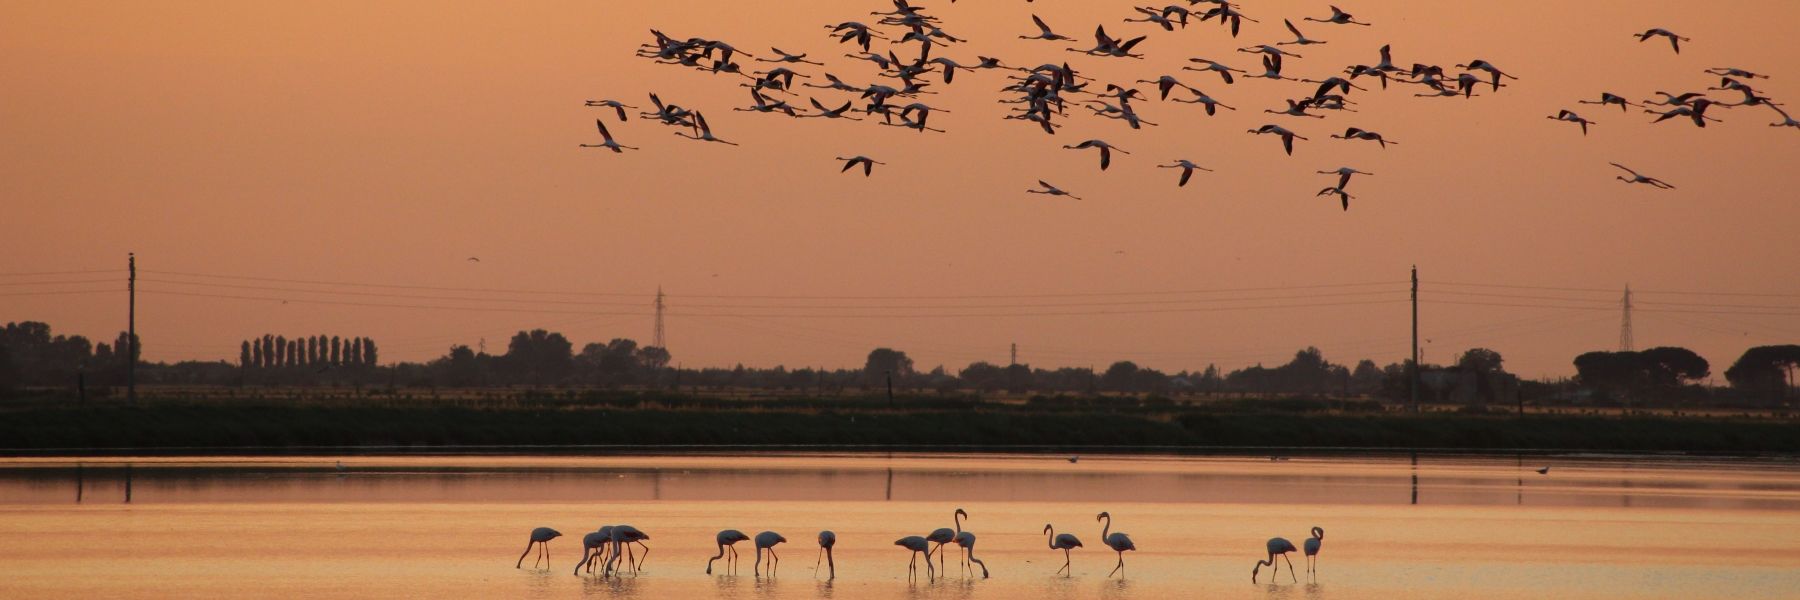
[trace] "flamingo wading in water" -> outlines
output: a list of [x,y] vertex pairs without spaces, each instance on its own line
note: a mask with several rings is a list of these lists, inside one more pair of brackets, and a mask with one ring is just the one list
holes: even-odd
[[[821,548],[821,552],[830,571],[830,578],[835,580],[835,564],[831,557],[832,549],[835,545],[836,541],[836,537],[835,533],[829,530],[825,530],[818,533],[817,540]],[[818,565],[818,561],[816,559],[815,568],[815,572]]]
[[547,562],[549,558],[547,545],[550,540],[561,536],[560,532],[548,527],[537,527],[530,532],[528,545],[516,564],[515,568],[522,568],[522,560],[525,555],[529,554],[533,546],[538,546],[540,550],[539,560],[534,562],[534,569],[541,562]]
[[765,531],[758,534],[754,540],[757,552],[756,562],[753,566],[753,573],[760,576],[759,570],[763,552],[767,549],[771,562],[771,568],[770,575],[772,576],[777,566],[779,559],[774,550],[774,545],[788,541],[778,533],[771,531]]
[[[1293,573],[1291,562],[1287,557],[1287,553],[1298,550],[1291,542],[1284,538],[1276,537],[1268,540],[1266,544],[1268,558],[1257,562],[1253,568],[1252,579],[1255,584],[1260,567],[1266,565],[1272,566],[1278,574],[1279,567],[1274,560],[1278,554],[1288,563],[1290,568],[1290,576],[1297,583],[1297,578]],[[1272,581],[1274,576],[1272,573]]]
[[1082,547],[1082,543],[1076,536],[1066,533],[1056,534],[1051,524],[1046,524],[1043,532],[1047,535],[1049,548],[1054,550],[1059,549],[1065,551],[1065,565],[1056,572],[1063,573],[1066,569],[1072,575],[1071,559],[1070,550]]
[[[740,531],[733,529],[721,530],[716,535],[716,542],[719,551],[717,555],[709,560],[706,570],[706,574],[711,574],[713,562],[725,557],[728,563],[728,568],[734,568],[737,561],[737,554],[735,550],[735,543],[751,539]],[[729,556],[726,555],[729,550]]]
[[1121,532],[1108,534],[1112,518],[1108,512],[1103,512],[1096,515],[1096,520],[1105,522],[1102,534],[1103,543],[1115,551],[1119,558],[1118,563],[1113,572],[1109,572],[1109,577],[1123,570],[1123,551],[1136,551],[1135,545],[1126,533]]
[[911,562],[909,562],[909,576],[916,576],[916,567],[918,555],[923,552],[926,557],[926,565],[928,569],[928,577],[935,578],[935,572],[930,561],[930,542],[923,536],[908,536],[895,541],[895,545],[911,550]]
[[1313,536],[1304,541],[1304,553],[1308,560],[1309,569],[1309,573],[1316,573],[1316,567],[1317,557],[1322,546],[1322,542],[1324,535],[1324,530],[1320,527],[1314,526],[1311,531]]

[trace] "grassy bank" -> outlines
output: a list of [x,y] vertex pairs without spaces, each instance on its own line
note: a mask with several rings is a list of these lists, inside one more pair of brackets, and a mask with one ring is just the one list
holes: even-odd
[[1800,453],[1800,420],[1780,419],[1633,417],[1560,415],[1400,414],[1369,407],[1303,401],[1197,406],[1071,400],[998,405],[971,399],[918,398],[890,408],[885,401],[795,398],[769,402],[737,403],[659,395],[619,394],[600,397],[555,395],[495,402],[381,402],[343,401],[302,403],[169,401],[137,407],[114,403],[75,406],[60,402],[15,403],[0,409],[0,450],[27,452],[54,449],[108,449],[129,450],[381,446],[406,447],[568,445],[801,445],[881,446],[1194,447],[1272,446],[1298,448],[1506,450],[1528,449],[1635,452]]

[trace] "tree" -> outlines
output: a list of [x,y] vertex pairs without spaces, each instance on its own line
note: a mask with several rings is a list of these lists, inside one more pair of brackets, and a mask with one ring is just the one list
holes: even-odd
[[1381,388],[1383,376],[1383,372],[1372,360],[1363,359],[1356,366],[1351,375],[1351,383],[1352,389],[1359,393],[1367,394],[1375,392]]
[[275,366],[275,337],[271,334],[264,334],[263,339],[264,359],[260,366],[267,368]]
[[252,351],[249,341],[245,341],[241,343],[240,352],[240,367],[248,369],[252,364]]
[[1133,361],[1119,361],[1112,364],[1101,376],[1100,383],[1103,389],[1121,392],[1129,392],[1134,391],[1137,376],[1140,369]]
[[279,367],[288,365],[288,352],[290,346],[285,336],[277,336],[276,339],[275,365]]
[[572,345],[562,334],[549,332],[543,329],[520,331],[509,342],[507,354],[503,357],[506,365],[517,375],[534,384],[559,381],[566,376],[573,366]]
[[378,353],[375,342],[372,338],[364,338],[363,358],[365,365],[372,368],[378,366]]
[[913,361],[902,351],[883,347],[871,351],[865,361],[864,373],[865,381],[872,385],[882,385],[890,372],[896,380],[904,380],[913,374]]
[[1766,390],[1776,399],[1781,398],[1792,384],[1792,370],[1800,364],[1800,345],[1755,346],[1746,350],[1724,374],[1735,387],[1748,390]]
[[1457,367],[1474,375],[1476,379],[1477,396],[1482,404],[1491,403],[1495,398],[1495,392],[1499,379],[1507,375],[1502,368],[1503,359],[1499,352],[1484,348],[1471,348],[1458,357]]
[[644,368],[654,372],[658,372],[665,368],[673,358],[665,348],[653,346],[644,346],[637,351],[636,361]]
[[1645,350],[1639,353],[1652,384],[1661,387],[1677,387],[1684,384],[1704,379],[1710,376],[1710,365],[1708,361],[1689,349],[1678,347],[1658,347]]
[[361,346],[362,338],[351,338],[348,342],[348,348],[346,351],[345,364],[349,366],[356,366],[361,364]]
[[328,363],[332,366],[342,366],[342,339],[338,336],[332,336],[330,339],[330,347]]
[[262,338],[254,338],[252,346],[253,355],[251,364],[257,368],[262,368],[266,367],[267,361],[265,354],[265,347]]
[[1007,372],[1000,367],[984,361],[978,361],[970,364],[959,372],[958,376],[968,385],[978,390],[990,391],[999,389],[1005,385]]

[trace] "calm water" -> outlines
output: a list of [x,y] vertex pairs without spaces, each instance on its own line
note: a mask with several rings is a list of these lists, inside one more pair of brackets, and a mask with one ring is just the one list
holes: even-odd
[[[761,456],[168,458],[0,460],[0,597],[849,598],[1548,598],[1800,598],[1800,464],[1792,461],[1488,456],[1262,457],[1065,457],[982,455],[791,455]],[[963,576],[951,551],[947,576],[907,578],[908,553],[891,542],[947,526],[956,507],[966,508],[991,580]],[[571,575],[583,533],[608,523],[629,523],[649,533],[652,553],[642,574],[609,580]],[[779,531],[792,542],[776,547],[783,561],[774,577],[751,577],[752,544],[739,544],[744,561],[737,575],[703,575],[715,531]],[[1285,562],[1277,582],[1250,583],[1250,569],[1268,537],[1280,535],[1299,543],[1316,524],[1327,531],[1317,575],[1291,580]],[[1126,555],[1126,578],[1106,578],[1117,557],[1102,545],[1094,515],[1106,509],[1141,549]],[[550,569],[513,568],[529,529],[552,526],[566,535],[552,542]],[[1072,577],[1053,576],[1063,559],[1040,532],[1047,522],[1081,537],[1087,546],[1074,552]],[[837,531],[837,579],[828,582],[812,563],[818,529]],[[125,502],[128,463],[131,500]]]

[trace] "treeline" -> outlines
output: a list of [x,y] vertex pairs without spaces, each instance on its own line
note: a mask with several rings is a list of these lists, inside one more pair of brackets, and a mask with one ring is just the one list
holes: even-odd
[[322,367],[359,366],[374,367],[378,365],[378,352],[374,340],[366,337],[344,338],[322,335],[292,338],[266,334],[262,337],[243,341],[240,348],[239,365],[246,368],[263,369],[290,367]]
[[[1333,363],[1316,348],[1301,348],[1288,362],[1273,366],[1255,365],[1227,371],[1215,365],[1171,373],[1120,360],[1101,370],[1084,367],[1035,368],[1027,364],[972,363],[960,368],[919,368],[903,350],[878,347],[865,357],[861,368],[678,368],[668,350],[623,338],[577,346],[562,334],[540,329],[516,333],[500,355],[457,344],[432,361],[379,364],[375,340],[365,337],[267,335],[242,342],[237,363],[193,361],[171,364],[138,364],[138,382],[201,385],[368,385],[451,388],[522,386],[635,387],[662,389],[755,389],[819,395],[881,393],[888,385],[901,392],[1172,396],[1205,394],[1363,397],[1405,402],[1415,394],[1411,361]],[[1548,404],[1701,406],[1784,403],[1793,385],[1793,370],[1800,365],[1800,345],[1751,347],[1724,372],[1730,388],[1704,386],[1713,369],[1706,359],[1685,348],[1667,347],[1635,352],[1587,352],[1574,359],[1574,379],[1527,381],[1505,371],[1503,356],[1491,349],[1470,348],[1449,365],[1420,365],[1417,395],[1424,402],[1479,405]],[[31,387],[72,387],[80,376],[90,385],[122,384],[126,339],[95,345],[80,336],[53,335],[46,323],[9,323],[0,335],[0,391]]]

